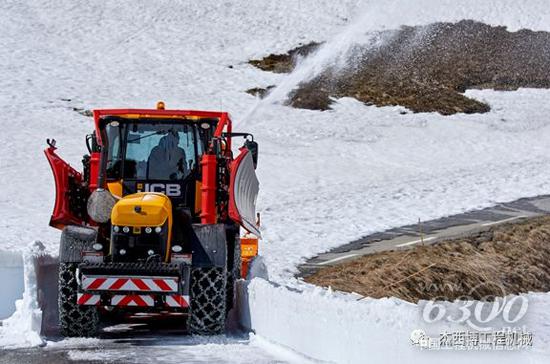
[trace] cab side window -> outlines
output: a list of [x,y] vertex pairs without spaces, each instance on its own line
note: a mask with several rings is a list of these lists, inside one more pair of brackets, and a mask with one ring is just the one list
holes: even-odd
[[106,174],[107,178],[112,179],[118,179],[120,176],[120,172],[122,163],[121,152],[121,129],[118,123],[111,123],[106,126],[107,135],[109,142],[109,146],[107,162],[106,167]]

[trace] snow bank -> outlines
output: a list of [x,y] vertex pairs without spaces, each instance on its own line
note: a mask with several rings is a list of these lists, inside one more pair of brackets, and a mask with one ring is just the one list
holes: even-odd
[[24,290],[24,282],[23,261],[21,253],[8,251],[0,251],[0,277],[2,277],[3,285],[2,295],[0,295],[0,321],[10,316],[15,310],[15,301],[21,298]]
[[[258,335],[318,360],[323,360],[341,363],[395,363],[399,362],[412,363],[462,363],[466,360],[473,363],[515,363],[530,360],[534,363],[547,363],[550,358],[549,344],[550,336],[545,326],[550,318],[547,308],[550,303],[550,294],[530,294],[526,296],[530,304],[527,319],[524,323],[528,331],[534,332],[534,347],[523,351],[489,352],[439,351],[423,351],[411,344],[410,337],[413,330],[423,329],[431,336],[436,337],[445,330],[448,332],[468,330],[468,327],[450,323],[428,324],[423,320],[418,306],[398,299],[372,299],[366,298],[358,301],[355,297],[317,287],[305,286],[296,290],[257,278],[248,282],[241,281],[239,287],[239,296],[249,311],[241,312],[241,324],[250,328]],[[458,310],[455,304],[449,302],[449,307]],[[496,323],[495,329],[501,329],[500,323]]]
[[23,265],[24,288],[23,297],[15,302],[16,311],[9,318],[3,321],[0,327],[0,347],[7,347],[12,348],[42,345],[44,342],[40,334],[56,326],[55,308],[55,297],[51,296],[57,292],[56,287],[49,286],[44,283],[58,278],[56,274],[51,275],[51,268],[56,269],[57,261],[45,253],[45,246],[41,243],[36,241],[27,246],[22,255]]
[[35,346],[43,343],[42,339],[40,335],[42,316],[42,312],[38,304],[37,274],[36,257],[41,254],[44,246],[37,242],[33,242],[23,253],[24,271],[24,286],[25,288],[22,299],[16,301],[16,312],[8,319],[3,321],[3,325],[0,329],[0,346],[13,347]]

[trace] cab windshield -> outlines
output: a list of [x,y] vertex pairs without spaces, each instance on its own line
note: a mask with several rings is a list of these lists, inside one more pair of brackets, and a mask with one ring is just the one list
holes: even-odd
[[199,155],[203,152],[196,126],[191,124],[173,123],[164,121],[160,122],[141,120],[137,122],[123,122],[114,121],[109,123],[106,127],[107,136],[109,140],[109,146],[107,166],[107,177],[113,178],[174,181],[183,180],[195,169]]

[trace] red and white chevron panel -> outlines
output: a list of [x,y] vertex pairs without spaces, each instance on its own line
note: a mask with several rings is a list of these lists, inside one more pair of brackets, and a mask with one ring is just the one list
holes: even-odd
[[166,300],[165,304],[167,307],[171,307],[184,308],[189,307],[189,296],[177,295],[168,295],[167,297],[166,295]]
[[179,279],[176,277],[121,277],[99,276],[88,276],[82,275],[82,287],[84,290],[97,291],[123,291],[146,292],[177,292]]
[[100,295],[97,295],[85,293],[78,293],[77,296],[77,304],[80,305],[99,305],[100,301]]
[[111,299],[111,304],[114,306],[124,306],[145,307],[153,307],[155,302],[153,296],[149,295],[114,295]]

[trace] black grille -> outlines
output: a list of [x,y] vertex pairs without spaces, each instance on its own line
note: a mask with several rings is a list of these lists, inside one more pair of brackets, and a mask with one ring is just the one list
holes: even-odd
[[[113,262],[144,262],[152,260],[163,261],[166,254],[166,248],[167,234],[165,226],[160,233],[152,232],[147,234],[144,228],[141,228],[139,233],[135,233],[131,226],[129,233],[124,233],[121,227],[119,232],[112,232],[111,236],[111,240],[113,247],[112,254]],[[148,254],[151,249],[153,251],[153,255]],[[121,254],[121,250],[125,250],[125,254]]]

